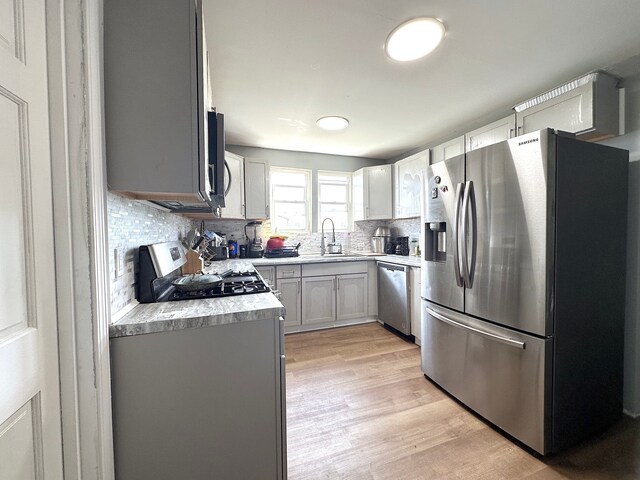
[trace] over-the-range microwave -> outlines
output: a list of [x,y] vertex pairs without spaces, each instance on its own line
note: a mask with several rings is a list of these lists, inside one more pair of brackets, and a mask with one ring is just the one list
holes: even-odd
[[189,214],[214,213],[220,208],[225,206],[225,197],[230,185],[225,188],[225,169],[229,168],[225,159],[224,114],[211,111],[207,116],[207,133],[204,159],[206,163],[199,168],[202,202],[193,202],[177,200],[168,200],[152,199],[151,202],[177,213]]

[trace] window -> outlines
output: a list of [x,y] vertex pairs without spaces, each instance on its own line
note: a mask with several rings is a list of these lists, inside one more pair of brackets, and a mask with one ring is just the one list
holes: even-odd
[[270,171],[271,189],[271,203],[273,207],[271,222],[273,230],[284,232],[289,231],[306,232],[310,231],[311,221],[311,188],[311,174],[310,170],[287,168],[271,167]]
[[318,229],[320,232],[322,221],[327,217],[331,218],[335,225],[335,230],[345,231],[349,230],[352,224],[351,219],[350,201],[351,173],[345,172],[340,172],[318,171]]

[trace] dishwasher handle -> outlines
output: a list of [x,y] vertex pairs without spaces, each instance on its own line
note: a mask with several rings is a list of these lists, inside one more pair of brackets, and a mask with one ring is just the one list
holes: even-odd
[[398,265],[387,263],[382,262],[378,262],[378,267],[388,270],[395,271],[399,271],[406,272],[407,267],[405,266]]

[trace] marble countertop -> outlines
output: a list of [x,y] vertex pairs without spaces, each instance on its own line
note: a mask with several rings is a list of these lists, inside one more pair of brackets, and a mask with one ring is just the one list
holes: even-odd
[[[282,316],[286,313],[284,307],[272,293],[256,294],[219,298],[178,301],[136,305],[110,325],[110,338],[219,325],[237,322],[252,321]],[[267,258],[247,259],[230,259],[211,263],[205,270],[205,273],[221,273],[228,270],[241,271],[253,270],[253,266],[265,266],[357,261],[381,261],[420,268],[421,258],[413,256],[356,254],[348,255],[329,255],[321,256],[309,255],[287,258],[271,259]]]
[[[359,261],[382,261],[397,264],[417,267],[421,267],[421,258],[414,256],[390,255],[380,255],[368,253],[354,253],[350,254],[333,255],[329,254],[324,256],[314,255],[302,255],[298,257],[278,258],[262,258],[236,260],[239,261],[244,261],[249,260],[253,265],[258,266],[288,265],[301,264],[342,262]],[[234,262],[235,260],[227,260],[227,262]]]
[[218,298],[166,302],[136,305],[131,311],[110,325],[109,333],[111,338],[193,328],[198,328],[232,323],[270,319],[285,315],[285,308],[271,292],[255,294]]

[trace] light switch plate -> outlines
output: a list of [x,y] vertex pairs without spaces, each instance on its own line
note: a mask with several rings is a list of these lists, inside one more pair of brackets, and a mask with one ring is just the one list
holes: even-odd
[[116,279],[120,277],[124,274],[125,268],[125,264],[124,255],[117,247],[114,251],[114,257],[115,273]]

